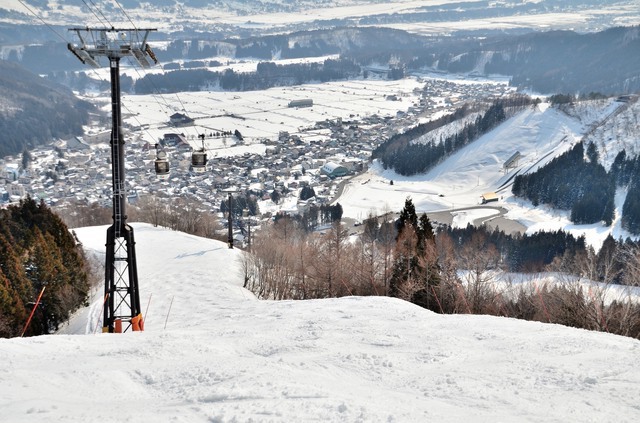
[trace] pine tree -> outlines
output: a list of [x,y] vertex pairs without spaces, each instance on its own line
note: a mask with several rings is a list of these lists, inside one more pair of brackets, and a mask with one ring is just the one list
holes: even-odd
[[0,268],[0,337],[6,338],[20,335],[20,327],[25,324],[28,314],[26,309],[16,290],[11,285],[8,278],[4,274]]
[[427,215],[423,214],[418,218],[411,198],[407,198],[403,209],[397,222],[398,234],[396,238],[396,246],[390,284],[390,295],[402,298],[427,308],[438,310],[434,296],[434,286],[438,285],[440,280],[434,231]]

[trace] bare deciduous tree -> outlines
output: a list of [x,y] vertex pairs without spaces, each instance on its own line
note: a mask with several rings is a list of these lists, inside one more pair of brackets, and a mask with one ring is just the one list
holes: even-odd
[[151,223],[155,227],[160,226],[164,226],[168,209],[167,206],[167,199],[156,195],[151,194],[147,195],[141,196],[135,208],[138,214],[134,217],[139,221]]
[[498,271],[499,254],[495,246],[489,242],[485,234],[481,232],[477,232],[472,235],[471,240],[464,245],[459,253],[459,262],[461,269],[465,269],[465,292],[471,313],[478,313],[487,307],[488,303],[492,303],[495,295],[495,291],[492,282],[493,276],[488,272],[491,270]]

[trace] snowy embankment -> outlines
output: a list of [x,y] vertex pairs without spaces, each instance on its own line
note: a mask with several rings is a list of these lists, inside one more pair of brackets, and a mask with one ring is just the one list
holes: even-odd
[[[229,249],[222,243],[136,223],[136,245],[143,309],[148,305],[145,333],[94,334],[95,317],[99,317],[99,304],[77,315],[72,326],[86,334],[0,340],[0,422],[150,421],[159,422],[295,421],[372,422],[548,421],[634,422],[640,420],[640,370],[636,364],[640,353],[640,340],[552,325],[485,316],[441,316],[397,299],[356,297],[308,301],[260,301],[242,288],[241,251]],[[104,254],[105,227],[77,229],[77,233],[86,248]]]

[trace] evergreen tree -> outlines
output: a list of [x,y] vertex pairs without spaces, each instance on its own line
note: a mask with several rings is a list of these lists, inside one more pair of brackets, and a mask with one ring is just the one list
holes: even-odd
[[406,197],[404,208],[401,211],[397,222],[396,223],[397,228],[398,236],[399,237],[403,229],[408,225],[412,226],[414,230],[417,229],[418,223],[418,218],[415,209],[415,207],[410,197]]
[[343,214],[343,209],[340,203],[336,203],[336,205],[331,207],[331,213],[330,211],[331,217],[331,222],[340,222]]
[[307,185],[302,188],[300,194],[300,199],[304,201],[305,201],[316,196],[315,190],[311,187]]
[[629,187],[622,211],[622,227],[633,234],[640,234],[640,180],[634,178]]
[[595,145],[592,141],[588,145],[586,154],[588,159],[590,163],[595,164],[599,163],[599,154]]
[[17,292],[12,286],[9,280],[4,274],[0,267],[0,337],[5,338],[17,336],[20,334],[20,326],[25,324],[28,313],[23,302]]
[[628,168],[631,166],[627,162],[626,152],[623,148],[616,156],[610,170],[618,186],[626,186],[629,182]]
[[408,197],[397,221],[398,234],[396,238],[396,246],[391,276],[389,284],[390,295],[408,300],[424,307],[436,310],[433,295],[433,286],[437,285],[440,279],[435,246],[435,237],[432,226],[426,214],[422,214],[418,219],[412,199]]

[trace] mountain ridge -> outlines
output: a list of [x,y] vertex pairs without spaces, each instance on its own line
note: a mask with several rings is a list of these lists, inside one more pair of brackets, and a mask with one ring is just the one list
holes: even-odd
[[15,155],[35,146],[50,142],[54,139],[78,136],[84,134],[82,126],[88,122],[89,111],[93,110],[93,106],[84,101],[77,99],[69,89],[33,74],[18,64],[0,60],[0,119],[0,158],[9,155]]

